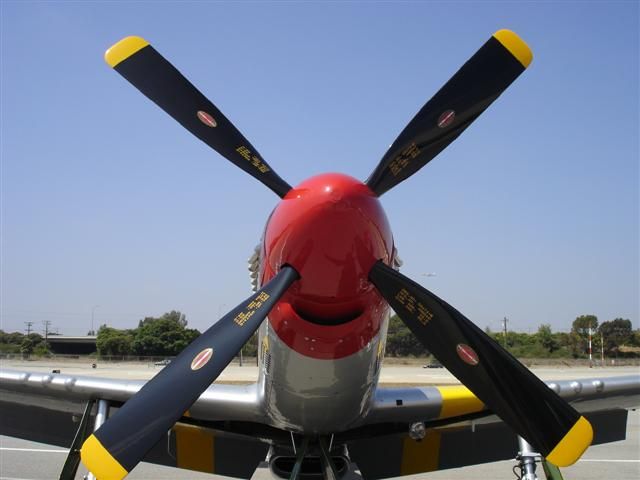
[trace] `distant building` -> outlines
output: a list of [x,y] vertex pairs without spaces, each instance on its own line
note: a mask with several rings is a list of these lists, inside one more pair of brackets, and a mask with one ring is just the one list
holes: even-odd
[[96,341],[97,336],[73,336],[53,335],[49,335],[47,341],[52,352],[57,354],[76,355],[85,355],[97,352]]

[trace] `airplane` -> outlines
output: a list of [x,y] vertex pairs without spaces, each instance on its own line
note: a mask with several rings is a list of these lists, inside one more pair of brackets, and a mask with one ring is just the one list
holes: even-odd
[[[73,478],[81,461],[98,480],[121,480],[142,460],[247,479],[265,461],[275,478],[385,478],[512,458],[517,447],[522,478],[536,479],[536,462],[541,462],[549,478],[561,478],[558,468],[574,464],[591,444],[624,439],[628,409],[640,405],[640,375],[544,383],[458,310],[400,272],[401,263],[380,197],[426,165],[452,142],[532,63],[532,52],[524,41],[511,30],[498,30],[420,110],[392,144],[365,182],[337,173],[319,174],[292,188],[218,109],[142,37],[126,37],[106,51],[105,60],[111,67],[200,140],[273,191],[281,199],[268,218],[260,243],[248,262],[254,293],[215,323],[148,382],[0,370],[2,418],[0,433],[68,446],[74,436],[60,479]],[[385,388],[378,385],[391,308],[431,354],[459,380],[463,386]],[[259,341],[259,379],[250,386],[212,384],[257,330]]]

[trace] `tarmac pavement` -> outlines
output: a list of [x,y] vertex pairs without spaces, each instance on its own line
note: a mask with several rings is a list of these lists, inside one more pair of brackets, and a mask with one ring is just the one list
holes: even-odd
[[[565,480],[638,480],[640,476],[640,411],[636,410],[629,414],[627,437],[626,441],[594,446],[587,450],[583,458],[574,465],[561,470]],[[0,480],[53,480],[58,478],[66,456],[66,449],[4,436],[0,436]],[[512,470],[515,461],[503,461],[424,474],[400,477],[409,480],[463,480],[476,479],[499,480],[515,480]],[[131,480],[205,480],[221,480],[231,478],[181,470],[141,462],[126,479]],[[81,480],[86,472],[80,468],[75,480]],[[543,479],[541,468],[539,472]],[[514,457],[516,453],[514,445]]]
[[[92,359],[69,360],[65,359],[47,359],[30,361],[1,359],[0,368],[38,372],[50,372],[54,369],[59,369],[61,374],[142,380],[153,378],[163,367],[150,362],[96,362],[96,368],[92,368]],[[444,368],[424,368],[419,364],[413,365],[383,364],[380,380],[380,384],[413,385],[428,385],[457,384],[460,382]],[[640,366],[577,367],[569,367],[561,365],[556,367],[533,367],[531,371],[544,380],[559,380],[640,374]],[[237,363],[230,364],[222,373],[216,383],[254,383],[258,378],[258,369],[253,359],[241,366]]]

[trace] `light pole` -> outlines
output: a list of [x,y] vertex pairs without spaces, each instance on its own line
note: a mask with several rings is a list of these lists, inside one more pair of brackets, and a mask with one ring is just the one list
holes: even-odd
[[592,329],[591,325],[589,325],[588,338],[588,343],[589,363],[589,367],[591,368],[593,367],[592,348]]
[[503,319],[503,327],[504,341],[504,345],[505,351],[507,348],[507,322],[509,321],[507,317],[505,316]]
[[95,309],[99,307],[99,305],[96,305],[92,307],[91,312],[91,335],[95,335],[94,324],[94,319]]

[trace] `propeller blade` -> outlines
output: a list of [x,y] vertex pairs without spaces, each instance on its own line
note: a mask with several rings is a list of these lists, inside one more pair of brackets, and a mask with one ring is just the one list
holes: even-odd
[[140,91],[194,135],[230,161],[260,181],[282,198],[291,189],[290,185],[277,175],[263,159],[258,152],[227,118],[170,63],[163,57],[144,39],[131,35],[113,45],[105,54],[105,61]]
[[524,41],[514,33],[508,30],[500,30],[493,35],[462,67],[422,108],[400,134],[383,157],[374,171],[365,183],[379,196],[395,186],[419,170],[449,145],[528,67],[532,59],[532,53]]
[[274,278],[257,292],[221,319],[187,347],[168,365],[142,387],[140,391],[128,400],[118,412],[84,442],[81,451],[81,459],[85,466],[99,479],[119,480],[125,477],[154,445],[192,405],[206,388],[215,380],[236,355],[239,350],[254,333],[281,296],[298,277],[297,271],[285,265]]
[[549,461],[558,466],[573,465],[591,443],[593,435],[591,424],[539,379],[474,324],[454,308],[418,284],[379,261],[372,268],[369,278],[393,309],[427,349],[457,378],[519,435],[526,439],[535,449]]

